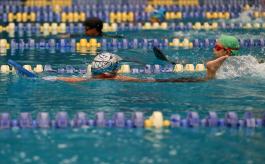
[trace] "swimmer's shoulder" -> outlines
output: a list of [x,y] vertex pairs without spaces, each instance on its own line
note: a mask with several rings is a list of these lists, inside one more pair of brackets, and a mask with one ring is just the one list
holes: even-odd
[[124,81],[133,81],[131,82],[136,81],[134,82],[139,81],[139,79],[134,77],[125,76],[121,75],[118,75],[114,77],[113,80]]
[[83,82],[91,80],[90,78],[80,77],[56,77],[56,81],[62,81],[72,83]]

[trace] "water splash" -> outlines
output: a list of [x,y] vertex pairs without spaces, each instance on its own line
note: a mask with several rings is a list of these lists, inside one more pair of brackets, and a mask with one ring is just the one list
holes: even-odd
[[217,72],[216,74],[216,78],[219,79],[228,79],[242,77],[254,77],[265,78],[265,63],[261,64],[260,65],[258,61],[255,57],[248,55],[246,56],[237,56],[229,57],[223,64]]

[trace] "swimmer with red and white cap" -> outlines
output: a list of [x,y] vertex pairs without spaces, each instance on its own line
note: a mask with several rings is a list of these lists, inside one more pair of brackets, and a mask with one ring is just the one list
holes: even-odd
[[129,81],[136,81],[139,79],[132,77],[119,75],[118,72],[120,61],[123,59],[117,55],[110,53],[103,53],[98,55],[94,58],[94,59],[92,63],[91,72],[91,76],[83,77],[57,77],[54,79],[47,79],[50,80],[57,80],[69,82],[78,82],[96,80],[103,79],[110,80]]
[[94,58],[94,59],[92,63],[91,72],[91,76],[83,77],[46,77],[42,78],[45,80],[58,81],[72,82],[70,83],[81,82],[82,82],[94,80],[114,80],[128,82],[194,82],[203,81],[199,79],[184,78],[172,79],[159,79],[149,78],[141,79],[133,77],[120,75],[118,73],[119,66],[122,59],[117,55],[109,53],[103,53],[98,55]]

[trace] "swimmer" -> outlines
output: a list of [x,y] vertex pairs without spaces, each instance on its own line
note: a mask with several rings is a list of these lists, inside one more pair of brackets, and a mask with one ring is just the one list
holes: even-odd
[[[214,56],[215,54],[215,59],[207,62],[206,66],[207,70],[207,73],[205,79],[206,80],[214,79],[216,75],[216,73],[226,59],[230,56],[234,56],[239,54],[239,47],[240,47],[238,39],[236,37],[227,35],[222,35],[217,41],[213,50]],[[153,49],[156,57],[161,60],[169,62],[172,64],[177,64],[177,62],[171,60],[157,48],[155,46]]]
[[[84,34],[89,37],[102,37],[119,38],[123,38],[123,36],[119,35],[112,35],[104,33],[103,33],[102,29],[103,31],[103,21],[100,19],[96,17],[93,17],[86,19],[83,24],[84,28],[85,29]],[[61,35],[62,38],[73,37],[75,37],[75,35],[71,35],[67,34],[68,35]]]
[[204,79],[193,79],[189,78],[169,79],[155,79],[151,78],[141,79],[128,76],[119,75],[118,72],[120,62],[122,59],[117,55],[109,53],[103,53],[98,55],[97,55],[92,63],[91,71],[92,75],[91,76],[81,77],[46,77],[42,78],[45,80],[56,81],[63,81],[72,83],[89,81],[96,80],[112,80],[128,82],[197,82],[204,81]]
[[94,17],[86,19],[84,23],[83,23],[85,30],[85,32],[86,36],[90,36],[95,37],[104,35],[103,34],[102,30],[103,28],[103,21],[101,19]]
[[239,54],[239,50],[240,46],[238,39],[236,37],[227,35],[222,35],[217,41],[213,50],[213,52],[215,56],[216,59],[211,61],[208,61],[206,65],[207,70],[207,74],[206,79],[211,79],[215,78],[216,73],[226,59],[230,56],[234,56]]
[[119,64],[122,59],[117,55],[109,53],[103,53],[98,55],[93,59],[91,70],[92,75],[91,76],[87,75],[86,77],[57,77],[54,79],[51,80],[56,80],[68,82],[73,82],[71,83],[78,82],[87,81],[99,79],[116,80],[127,81],[131,81],[136,80],[136,78],[118,75],[117,73],[119,68]]

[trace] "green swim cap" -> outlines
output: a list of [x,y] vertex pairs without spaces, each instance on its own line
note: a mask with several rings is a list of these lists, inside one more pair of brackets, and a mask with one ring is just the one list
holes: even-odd
[[237,55],[239,54],[239,50],[240,46],[238,39],[236,37],[228,35],[221,35],[221,36],[218,40],[219,44],[220,43],[225,47],[223,48],[227,48],[231,50],[231,55]]

